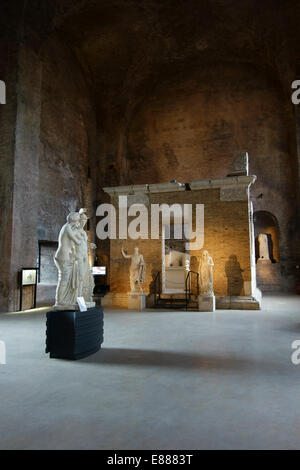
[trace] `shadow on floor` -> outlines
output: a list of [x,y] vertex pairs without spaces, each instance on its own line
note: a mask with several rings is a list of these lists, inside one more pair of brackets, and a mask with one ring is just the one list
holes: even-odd
[[161,367],[181,369],[218,370],[248,371],[261,372],[265,374],[270,372],[278,375],[286,371],[286,365],[282,365],[278,363],[266,361],[262,357],[245,359],[232,355],[210,355],[179,352],[146,350],[119,348],[103,348],[95,354],[80,361],[80,362],[93,363],[112,365]]
[[292,323],[282,324],[277,328],[278,330],[290,333],[292,333],[299,336],[300,332],[300,323],[298,322],[296,323]]

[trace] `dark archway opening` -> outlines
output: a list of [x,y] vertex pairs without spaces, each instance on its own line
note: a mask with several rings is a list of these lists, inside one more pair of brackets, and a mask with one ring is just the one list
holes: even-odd
[[[257,285],[263,292],[280,291],[281,289],[280,261],[279,250],[279,243],[280,235],[278,223],[276,217],[268,211],[259,211],[255,213],[253,218],[254,222],[255,241],[256,263],[256,271]],[[260,234],[264,234],[267,236],[269,260],[263,260],[264,256],[260,257],[258,242],[258,238]]]

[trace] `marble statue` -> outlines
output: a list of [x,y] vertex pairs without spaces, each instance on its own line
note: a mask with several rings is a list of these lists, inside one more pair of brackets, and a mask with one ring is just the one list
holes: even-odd
[[95,305],[92,301],[92,295],[94,284],[88,260],[88,248],[94,249],[96,245],[88,243],[87,235],[84,229],[87,218],[85,214],[86,210],[82,208],[79,213],[75,212],[70,213],[67,217],[67,222],[62,228],[59,235],[59,244],[58,249],[54,257],[54,261],[58,271],[58,283],[56,291],[55,308],[60,309],[77,309],[77,297],[83,296],[87,302],[87,306],[90,307]]
[[96,250],[96,245],[93,243],[89,243],[87,234],[84,228],[87,222],[86,209],[81,208],[79,212],[80,216],[79,227],[79,231],[81,235],[82,239],[80,246],[78,257],[78,261],[81,265],[80,273],[82,273],[81,294],[84,298],[87,306],[93,302],[92,298],[95,285],[93,276],[91,272],[91,268],[89,262],[88,253],[88,249]]
[[76,300],[78,295],[78,285],[79,281],[78,270],[76,264],[74,245],[79,246],[81,242],[81,238],[78,229],[80,217],[79,213],[72,212],[67,217],[67,223],[62,228],[60,232],[58,241],[59,245],[54,257],[54,261],[58,271],[58,283],[56,291],[55,307],[73,308],[76,304]]
[[213,269],[214,263],[212,259],[207,250],[203,250],[201,255],[199,267],[200,295],[205,296],[214,296],[213,289]]
[[122,248],[121,252],[124,258],[131,259],[130,272],[130,280],[131,292],[137,292],[137,285],[138,285],[141,293],[143,293],[142,285],[146,279],[146,265],[142,254],[139,253],[138,247],[135,247],[133,255],[127,255]]
[[258,236],[259,250],[259,257],[257,262],[263,263],[266,264],[270,264],[271,262],[269,255],[268,237],[267,234],[263,233],[260,233]]

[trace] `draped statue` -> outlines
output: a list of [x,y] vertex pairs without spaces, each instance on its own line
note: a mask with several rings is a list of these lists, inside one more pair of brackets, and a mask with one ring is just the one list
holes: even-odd
[[94,282],[88,259],[88,248],[95,249],[96,245],[88,243],[87,235],[84,229],[87,220],[86,209],[81,209],[79,213],[75,212],[70,213],[67,217],[67,222],[62,228],[59,235],[59,244],[58,249],[54,257],[54,261],[58,271],[58,283],[56,291],[55,308],[60,309],[77,309],[77,297],[83,296],[88,306],[95,306],[92,302],[92,298]]
[[96,245],[93,243],[89,243],[87,234],[84,228],[87,222],[86,209],[80,209],[79,213],[80,215],[79,227],[79,231],[81,236],[81,243],[78,248],[79,253],[78,258],[81,264],[81,268],[80,270],[82,274],[81,293],[87,303],[92,302],[93,291],[95,286],[94,278],[91,272],[91,268],[89,263],[88,254],[88,249],[96,249]]
[[127,255],[122,248],[121,252],[124,258],[131,259],[130,272],[130,280],[131,292],[137,292],[137,285],[138,285],[141,293],[143,293],[142,285],[146,279],[146,265],[142,254],[139,253],[139,248],[135,247],[133,255]]
[[214,263],[212,259],[207,250],[203,250],[200,259],[199,269],[200,287],[200,295],[207,296],[214,296],[213,287],[213,269]]
[[260,233],[258,236],[259,250],[259,255],[258,262],[260,262],[264,264],[271,264],[270,255],[269,257],[269,252],[268,235],[264,233]]

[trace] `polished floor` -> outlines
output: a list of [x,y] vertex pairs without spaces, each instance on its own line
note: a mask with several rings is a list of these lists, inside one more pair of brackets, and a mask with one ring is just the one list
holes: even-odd
[[300,367],[291,362],[292,342],[300,337],[300,296],[278,296],[264,297],[262,311],[218,311],[214,313],[159,311],[134,312],[111,310],[105,311],[105,341],[99,353],[80,361],[50,360],[44,352],[45,328],[45,311],[15,315],[0,315],[0,340],[6,341],[7,363],[0,366],[0,449],[296,449],[300,449]]

